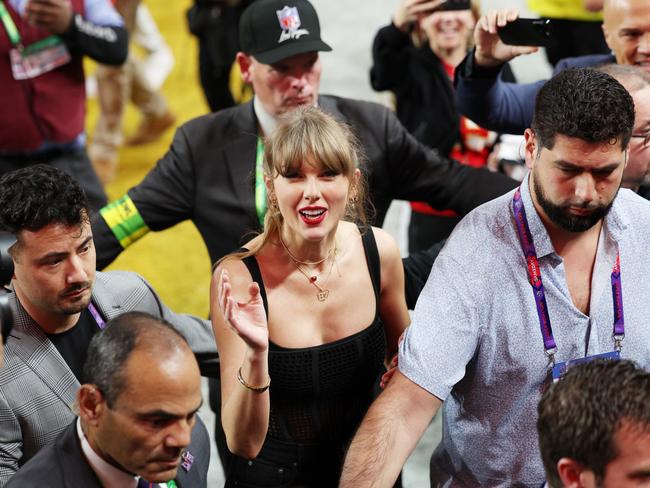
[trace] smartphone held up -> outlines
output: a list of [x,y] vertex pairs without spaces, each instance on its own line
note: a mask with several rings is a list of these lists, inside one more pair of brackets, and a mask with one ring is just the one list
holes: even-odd
[[498,28],[498,34],[500,38],[505,44],[517,46],[551,46],[554,42],[552,21],[548,19],[540,19],[518,18],[516,20],[509,22],[505,26]]

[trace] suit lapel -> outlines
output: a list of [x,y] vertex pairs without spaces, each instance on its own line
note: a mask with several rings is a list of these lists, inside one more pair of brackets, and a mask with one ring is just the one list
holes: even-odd
[[100,313],[103,319],[107,321],[120,315],[124,312],[121,305],[117,300],[115,294],[111,292],[105,283],[101,272],[97,272],[92,295],[92,302]]
[[11,334],[17,340],[12,340],[12,346],[16,355],[41,379],[62,402],[71,407],[74,402],[80,384],[61,356],[56,348],[47,337],[40,327],[36,324],[19,303],[15,294],[11,295],[15,301],[15,329]]
[[190,453],[191,461],[188,468],[187,465],[188,460],[185,453],[182,456],[181,463],[175,480],[179,488],[189,487],[196,488],[206,488],[207,484],[207,473],[210,456],[210,440],[206,427],[201,418],[197,416],[197,420],[191,435],[191,442],[186,451]]
[[241,205],[257,227],[258,221],[255,207],[254,190],[256,155],[256,149],[258,130],[252,102],[239,107],[232,116],[233,123],[228,135],[233,142],[224,147],[224,157],[232,179],[231,184]]

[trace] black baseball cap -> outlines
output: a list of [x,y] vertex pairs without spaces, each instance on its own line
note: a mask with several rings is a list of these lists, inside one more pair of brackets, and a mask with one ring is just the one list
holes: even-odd
[[306,0],[256,0],[243,12],[239,25],[240,48],[245,53],[253,56],[263,64],[272,64],[295,55],[315,51],[331,51],[331,47],[322,41],[320,37],[320,27],[317,14],[312,4]]

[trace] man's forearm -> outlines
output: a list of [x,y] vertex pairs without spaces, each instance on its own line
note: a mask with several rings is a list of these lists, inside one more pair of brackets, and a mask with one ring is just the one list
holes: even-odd
[[440,400],[421,389],[398,371],[392,379],[387,388],[371,406],[352,442],[346,458],[340,484],[340,488],[369,488],[392,487],[403,465],[441,404]]
[[79,14],[75,14],[72,20],[70,27],[63,37],[70,47],[76,51],[89,57],[98,62],[109,65],[120,65],[124,63],[128,54],[128,35],[125,28],[120,26],[104,25],[97,25],[85,19]]

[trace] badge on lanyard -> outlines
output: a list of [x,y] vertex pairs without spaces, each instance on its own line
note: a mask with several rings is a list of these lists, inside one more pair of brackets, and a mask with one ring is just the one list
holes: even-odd
[[51,71],[70,62],[71,56],[69,51],[66,45],[60,37],[56,36],[51,36],[42,40],[23,48],[19,47],[15,47],[10,50],[10,57],[12,69],[12,73],[15,80],[19,80],[32,79],[43,74]]
[[552,369],[552,376],[553,382],[559,381],[570,368],[579,364],[586,363],[590,361],[598,359],[607,360],[620,360],[620,351],[612,351],[610,352],[589,356],[555,364]]
[[0,20],[7,34],[12,45],[10,52],[10,62],[14,79],[19,80],[31,79],[55,69],[70,62],[71,56],[66,44],[59,36],[53,35],[27,46],[23,46],[20,34],[4,3],[0,0]]

